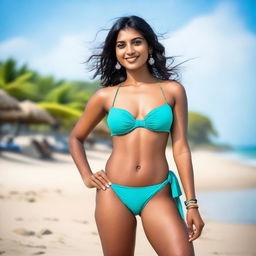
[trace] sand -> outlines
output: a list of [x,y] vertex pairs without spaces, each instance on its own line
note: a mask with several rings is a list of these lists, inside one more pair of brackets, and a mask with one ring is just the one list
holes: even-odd
[[[6,255],[15,256],[44,254],[54,256],[77,255],[103,255],[94,217],[95,199],[95,189],[89,189],[85,187],[76,168],[69,155],[54,154],[54,161],[32,159],[18,154],[3,152],[0,157],[0,255]],[[200,150],[192,153],[196,187],[196,191],[207,190],[249,188],[255,187],[256,171],[254,167],[244,165],[232,160],[224,158],[213,152]],[[207,216],[202,215],[206,225],[201,236],[194,243],[196,254],[200,256],[221,255],[239,255],[243,256],[256,255],[255,239],[256,235],[256,224],[225,223],[207,220]],[[106,161],[111,152],[105,145],[97,144],[94,149],[87,150],[88,159],[93,171],[103,169]],[[135,256],[153,256],[157,255],[147,240],[142,227],[140,217],[138,216]],[[169,148],[166,152],[170,168],[177,172]]]

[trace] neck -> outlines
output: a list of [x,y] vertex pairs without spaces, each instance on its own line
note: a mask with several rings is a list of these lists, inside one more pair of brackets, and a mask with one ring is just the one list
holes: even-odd
[[133,70],[126,70],[127,78],[124,82],[124,84],[135,85],[133,86],[138,86],[142,84],[149,83],[154,83],[158,81],[158,79],[152,76],[152,75],[149,71],[146,65],[145,65],[139,69]]

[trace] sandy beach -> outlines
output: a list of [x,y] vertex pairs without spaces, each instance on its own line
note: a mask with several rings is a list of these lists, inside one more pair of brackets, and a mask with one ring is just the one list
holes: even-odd
[[[95,189],[86,188],[70,156],[61,154],[54,154],[54,160],[49,161],[34,159],[14,153],[3,152],[0,157],[0,255],[16,256],[35,255],[43,254],[53,256],[89,255],[98,256],[103,255],[94,217],[95,199]],[[256,169],[254,168],[220,156],[216,153],[204,150],[192,151],[192,156],[195,178],[196,191],[209,190],[230,189],[251,188],[256,187]],[[196,255],[203,256],[217,255],[228,256],[232,255],[247,256],[256,255],[255,239],[256,235],[256,224],[227,223],[211,221],[201,213],[206,225],[201,236],[194,243]],[[111,152],[110,148],[101,144],[96,144],[94,148],[86,151],[93,172],[104,168],[107,159]],[[139,216],[137,216],[137,230],[135,256],[153,256],[157,255],[147,240],[143,230]],[[166,153],[170,168],[177,173],[171,151],[167,148]]]

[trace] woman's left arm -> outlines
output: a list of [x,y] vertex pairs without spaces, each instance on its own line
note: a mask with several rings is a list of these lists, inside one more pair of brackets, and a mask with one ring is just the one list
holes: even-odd
[[[194,199],[196,198],[195,189],[193,168],[190,148],[188,142],[187,134],[188,120],[188,109],[187,98],[185,89],[183,85],[177,82],[171,82],[172,84],[170,93],[174,96],[173,119],[173,123],[171,131],[173,156],[185,194],[187,200]],[[186,217],[190,236],[189,241],[192,241],[199,237],[201,233],[204,226],[204,223],[197,208],[192,208],[187,211]]]

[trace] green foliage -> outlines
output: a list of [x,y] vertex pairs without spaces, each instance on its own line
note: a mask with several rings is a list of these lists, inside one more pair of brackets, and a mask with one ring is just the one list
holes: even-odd
[[37,91],[36,98],[33,100],[38,101],[44,101],[46,96],[53,90],[63,83],[63,81],[55,81],[53,76],[47,76],[43,77],[38,74],[37,74],[31,79],[34,84],[36,84]]
[[210,144],[210,135],[217,136],[217,132],[214,129],[211,121],[209,118],[198,113],[193,112],[189,112],[188,121],[188,138],[190,142],[194,145],[205,144]]
[[59,86],[48,92],[44,99],[47,101],[52,102],[56,102],[65,104],[69,102],[72,97],[72,84],[66,83],[64,83]]
[[57,102],[62,104],[69,105],[74,103],[78,103],[79,108],[85,104],[89,99],[91,97],[91,93],[90,93],[86,91],[78,91],[74,84],[65,82],[64,83],[55,88],[49,92],[48,93],[44,98],[45,101],[52,102]]
[[13,58],[9,58],[6,62],[0,62],[0,82],[1,80],[0,85],[2,85],[5,83],[9,83],[13,81],[18,77],[28,72],[29,71],[27,67],[27,65],[23,65],[22,67],[18,69],[17,66],[16,62]]
[[34,72],[28,70],[26,65],[23,65],[19,70],[16,66],[16,61],[11,58],[4,62],[0,62],[0,88],[3,89],[13,96],[20,100],[23,100],[28,99],[32,100],[35,98],[37,90],[35,84],[34,84],[29,80],[33,77],[34,73]]
[[82,112],[74,108],[69,107],[58,103],[52,102],[41,102],[37,104],[42,107],[48,111],[52,116],[58,119],[77,119],[81,116]]
[[69,130],[80,117],[82,115],[82,111],[76,109],[62,104],[51,102],[39,102],[38,105],[48,111],[57,121],[61,126],[60,128],[63,130]]

